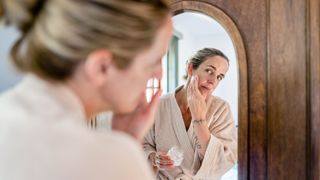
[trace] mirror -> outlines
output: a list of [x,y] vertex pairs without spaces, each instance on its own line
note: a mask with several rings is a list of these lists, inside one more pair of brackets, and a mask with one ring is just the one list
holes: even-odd
[[[229,103],[236,127],[238,126],[238,72],[236,51],[231,38],[226,30],[222,25],[212,18],[204,14],[194,11],[189,11],[176,15],[172,18],[174,26],[174,34],[167,54],[163,60],[163,77],[161,84],[165,94],[174,91],[175,88],[186,83],[184,78],[186,65],[186,61],[199,50],[206,47],[219,49],[229,58],[229,69],[224,79],[219,83],[218,87],[214,90],[213,95],[223,99]],[[222,177],[222,180],[232,180],[237,179],[238,174],[237,171],[237,164]]]

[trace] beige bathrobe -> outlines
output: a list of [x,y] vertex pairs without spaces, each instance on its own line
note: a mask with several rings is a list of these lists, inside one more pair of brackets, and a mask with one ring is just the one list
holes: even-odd
[[211,96],[213,99],[212,103],[209,107],[206,118],[211,135],[209,143],[203,161],[200,160],[196,151],[195,142],[192,123],[187,131],[186,131],[182,115],[175,98],[175,92],[161,97],[154,125],[145,138],[144,147],[147,157],[149,157],[150,153],[158,151],[167,152],[172,146],[178,146],[184,150],[184,158],[181,166],[176,167],[172,170],[167,171],[163,170],[158,171],[156,175],[158,179],[163,180],[170,179],[175,180],[200,179],[213,180],[220,179],[222,175],[228,171],[237,161],[237,134],[234,122],[232,118],[229,106],[225,101],[217,97]]
[[28,75],[25,79],[13,89],[5,93],[0,96],[0,180],[136,180],[147,180],[154,179],[152,172],[145,158],[141,145],[128,136],[122,133],[93,131],[88,129],[85,116],[84,109],[79,99],[68,87],[58,84],[50,84],[32,75]]

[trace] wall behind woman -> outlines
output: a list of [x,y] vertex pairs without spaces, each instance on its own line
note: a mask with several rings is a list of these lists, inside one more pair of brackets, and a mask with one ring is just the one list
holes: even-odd
[[1,22],[0,27],[0,92],[2,92],[11,87],[15,84],[20,80],[22,76],[13,66],[9,59],[10,58],[9,53],[11,47],[16,40],[19,36],[19,33],[15,28],[6,26],[5,28]]

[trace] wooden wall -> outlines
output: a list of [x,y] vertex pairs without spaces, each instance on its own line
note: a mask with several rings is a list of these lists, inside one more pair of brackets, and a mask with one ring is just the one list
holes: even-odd
[[320,180],[320,0],[308,0],[307,16],[307,20],[308,19],[306,31],[308,36],[307,46],[308,52],[307,60],[308,84],[308,99],[307,103],[309,116],[307,117],[307,121],[309,121],[309,131],[310,139],[308,143],[309,150],[310,156],[309,154],[310,161],[309,166],[306,167],[310,170],[310,179],[315,180]]
[[288,180],[320,179],[320,48],[320,0],[199,0],[195,1],[185,0],[171,0],[172,6],[184,2],[190,3],[197,2],[197,6],[206,5],[211,5],[220,9],[231,18],[238,28],[243,40],[247,59],[247,92],[240,92],[248,95],[247,107],[248,115],[246,120],[238,119],[249,123],[246,127],[239,127],[240,131],[246,131],[246,133],[239,133],[241,140],[240,146],[249,146],[245,148],[239,148],[239,158],[244,153],[247,162],[241,164],[245,167],[240,167],[240,179],[248,179],[257,180],[264,179],[279,180],[283,179]]

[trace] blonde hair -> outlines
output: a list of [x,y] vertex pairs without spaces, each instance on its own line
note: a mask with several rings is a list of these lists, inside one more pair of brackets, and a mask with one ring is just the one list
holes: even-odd
[[157,31],[169,14],[169,6],[162,0],[0,0],[0,17],[3,16],[5,23],[14,25],[20,30],[22,34],[21,38],[17,41],[11,50],[11,56],[14,63],[20,70],[33,72],[45,78],[60,80],[68,78],[73,72],[76,66],[86,58],[90,52],[99,49],[107,49],[111,52],[116,64],[120,68],[125,68],[129,65],[132,58],[139,52],[151,45]]

